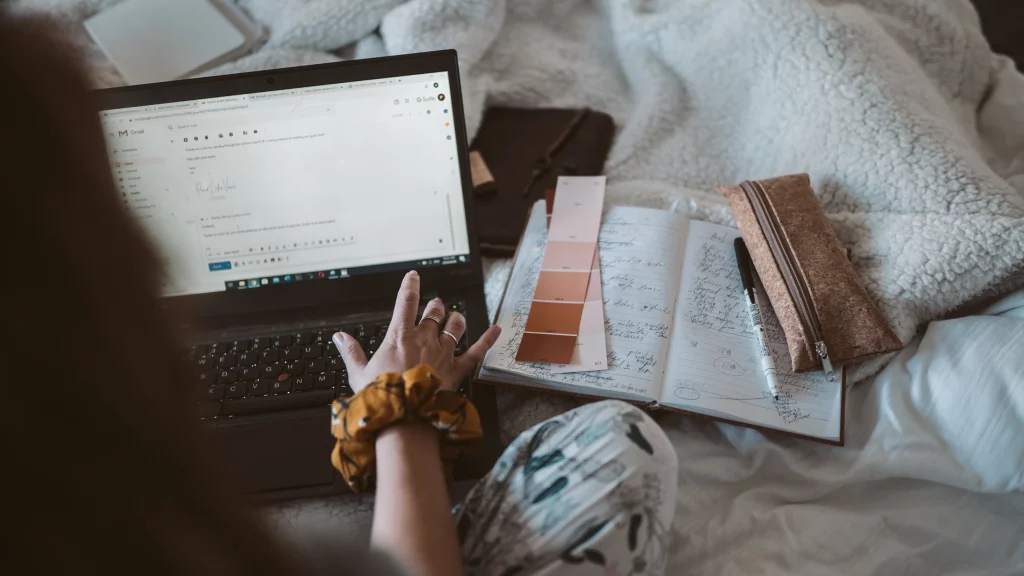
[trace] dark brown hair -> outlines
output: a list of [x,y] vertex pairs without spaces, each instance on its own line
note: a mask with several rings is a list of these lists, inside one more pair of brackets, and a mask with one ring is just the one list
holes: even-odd
[[197,574],[284,574],[288,562],[222,473],[198,422],[195,386],[179,360],[180,349],[169,323],[157,305],[158,265],[140,230],[126,215],[114,186],[101,129],[86,80],[66,48],[49,37],[44,24],[5,17],[0,6],[0,142],[0,174],[4,205],[6,366],[3,388],[4,484],[8,505],[2,521],[16,534],[4,543],[12,557],[3,563],[12,573]]

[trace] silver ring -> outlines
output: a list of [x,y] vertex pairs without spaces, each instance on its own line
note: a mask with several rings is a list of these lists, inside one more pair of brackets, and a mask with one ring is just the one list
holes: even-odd
[[423,316],[423,320],[431,320],[435,322],[440,328],[442,325],[442,319],[439,318],[431,315]]
[[441,333],[446,335],[450,337],[453,341],[456,346],[458,345],[459,341],[459,339],[452,333],[446,330],[442,329]]

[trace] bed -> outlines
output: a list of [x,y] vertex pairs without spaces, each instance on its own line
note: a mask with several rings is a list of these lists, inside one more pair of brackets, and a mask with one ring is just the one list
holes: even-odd
[[[851,370],[846,447],[836,448],[678,416],[658,416],[679,452],[680,474],[670,574],[1024,574],[1024,291],[1024,80],[1010,59],[993,53],[968,0],[859,0],[556,0],[238,0],[238,4],[269,27],[268,41],[258,52],[208,72],[214,74],[453,47],[459,51],[469,130],[475,132],[486,106],[589,106],[611,114],[619,129],[607,166],[609,203],[672,208],[701,219],[731,224],[728,208],[713,190],[715,184],[807,171],[835,230],[867,289],[908,347],[898,354]],[[289,503],[268,508],[268,517],[283,533],[300,540],[319,534],[366,536],[373,498],[364,496]],[[19,1],[16,9],[47,12],[81,48],[99,86],[121,82],[81,29],[81,20],[110,2],[91,0]],[[500,395],[503,439],[573,405],[572,401],[503,389]],[[488,304],[492,313],[508,272],[508,261],[486,262]]]

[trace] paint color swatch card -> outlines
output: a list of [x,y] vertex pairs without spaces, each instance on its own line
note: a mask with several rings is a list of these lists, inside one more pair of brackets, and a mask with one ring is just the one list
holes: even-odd
[[[598,232],[599,271],[589,270],[591,278],[574,277],[572,288],[578,294],[599,283],[603,303],[606,370],[566,371],[557,364],[519,361],[520,342],[538,326],[531,322],[535,306],[554,295],[544,276],[563,259],[579,267],[573,247],[550,248],[557,237],[563,243],[569,229],[577,237],[586,233],[581,226],[556,228],[554,214],[549,237],[543,200],[531,212],[495,321],[503,329],[498,341],[488,353],[476,379],[482,382],[523,386],[587,396],[624,399],[651,408],[690,413],[753,428],[770,429],[805,438],[835,444],[843,443],[843,413],[845,409],[845,375],[838,383],[827,382],[821,372],[794,374],[783,368],[791,365],[784,335],[770,306],[761,311],[769,339],[769,347],[779,368],[780,396],[775,401],[763,381],[756,336],[749,322],[732,245],[739,232],[733,228],[697,221],[668,211],[615,206],[605,211]],[[585,311],[579,311],[578,341],[586,335]],[[589,293],[582,302],[591,302]]]
[[[584,305],[583,315],[581,319],[580,332],[577,338],[576,347],[568,364],[553,364],[550,369],[555,373],[580,372],[603,370],[607,369],[607,349],[605,339],[603,293],[601,287],[600,262],[600,246],[595,252],[591,267],[591,276]],[[546,229],[550,229],[550,223],[556,189],[545,190]]]
[[568,364],[572,362],[581,328],[598,240],[604,199],[605,177],[560,177],[557,185],[542,264],[525,327],[516,355],[516,361],[558,364]]

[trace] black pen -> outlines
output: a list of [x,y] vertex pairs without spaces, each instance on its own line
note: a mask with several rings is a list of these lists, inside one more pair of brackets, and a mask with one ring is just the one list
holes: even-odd
[[754,268],[747,249],[742,238],[735,238],[734,245],[738,268],[740,273],[743,289],[747,298],[747,310],[756,332],[760,350],[762,367],[769,390],[776,401],[779,397],[777,378],[777,370],[773,358],[769,349],[767,336],[761,320],[756,288],[753,279]]

